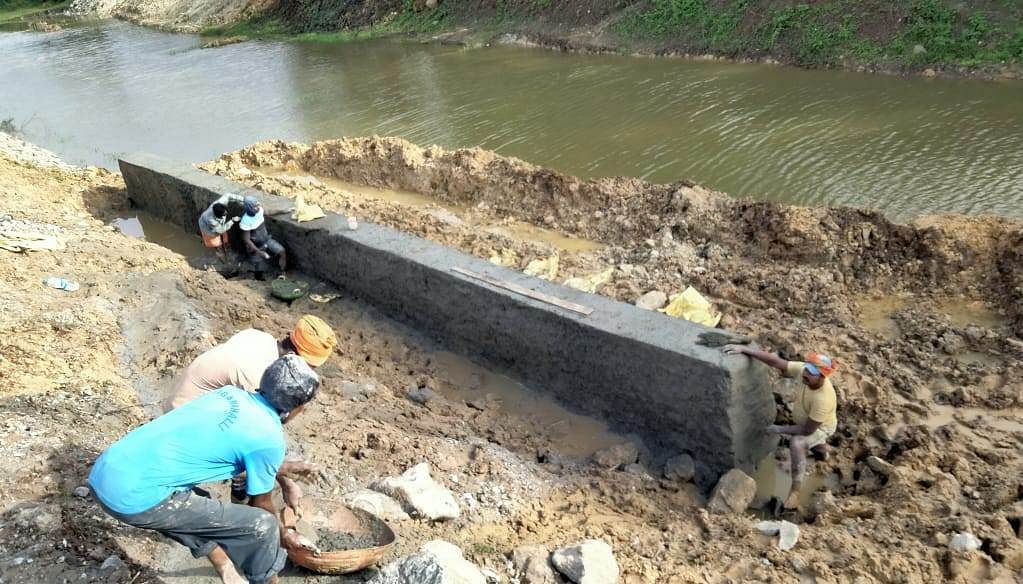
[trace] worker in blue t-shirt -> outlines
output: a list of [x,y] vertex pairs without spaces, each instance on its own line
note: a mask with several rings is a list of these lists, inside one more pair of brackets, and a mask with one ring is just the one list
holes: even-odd
[[[293,419],[315,395],[320,380],[303,359],[291,353],[272,362],[263,374],[256,394],[230,385],[206,394],[130,432],[100,455],[89,476],[89,483],[102,507],[112,516],[132,526],[154,530],[188,547],[196,558],[207,556],[224,582],[239,582],[239,572],[252,584],[275,583],[287,556],[283,548],[310,547],[298,533],[279,524],[271,493],[286,452],[282,424]],[[231,478],[245,471],[250,504],[242,505],[210,499],[197,485]]]

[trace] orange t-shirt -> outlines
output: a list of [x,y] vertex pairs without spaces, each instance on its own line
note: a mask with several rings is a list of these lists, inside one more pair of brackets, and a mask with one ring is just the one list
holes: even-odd
[[279,358],[278,344],[276,339],[270,334],[253,329],[247,329],[237,333],[223,343],[207,351],[198,357],[185,369],[172,391],[166,410],[174,409],[208,392],[217,390],[225,386],[232,385],[251,392],[257,390],[263,373],[272,362]]

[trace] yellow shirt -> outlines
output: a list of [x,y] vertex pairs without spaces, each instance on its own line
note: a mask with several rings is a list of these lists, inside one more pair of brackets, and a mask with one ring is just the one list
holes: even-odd
[[[837,427],[837,396],[833,386],[826,377],[823,384],[818,390],[809,389],[804,383],[800,383],[800,389],[797,391],[793,405],[793,419],[798,424],[804,423],[808,418],[825,426]],[[785,376],[791,378],[801,378],[805,363],[797,361],[790,361],[787,366]]]

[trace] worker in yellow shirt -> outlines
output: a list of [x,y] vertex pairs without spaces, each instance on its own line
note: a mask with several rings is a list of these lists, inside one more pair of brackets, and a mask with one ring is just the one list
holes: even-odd
[[837,430],[837,396],[829,377],[838,368],[838,363],[829,356],[817,353],[808,354],[805,361],[788,361],[775,354],[742,345],[729,345],[724,348],[725,353],[746,355],[780,371],[785,377],[802,379],[802,386],[795,397],[792,407],[794,425],[772,425],[767,427],[767,432],[789,436],[792,488],[784,504],[785,509],[796,509],[799,505],[799,494],[805,474],[807,454],[811,451],[819,460],[826,460],[828,456],[827,439]]

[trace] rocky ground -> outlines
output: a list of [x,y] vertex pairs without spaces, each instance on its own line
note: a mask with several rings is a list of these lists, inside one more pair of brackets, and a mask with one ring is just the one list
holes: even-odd
[[[433,522],[420,517],[391,520],[398,542],[385,561],[447,556],[451,549],[430,540],[453,542],[469,562],[510,581],[521,566],[531,582],[556,581],[545,559],[555,548],[595,539],[611,546],[623,582],[859,582],[1014,581],[1023,566],[1020,389],[1020,225],[995,219],[933,218],[914,225],[895,225],[876,214],[850,209],[801,209],[732,200],[692,184],[652,185],[631,178],[585,182],[484,151],[423,149],[398,140],[369,138],[305,145],[261,143],[204,165],[235,180],[402,229],[520,269],[558,254],[556,280],[611,271],[600,293],[629,302],[652,290],[673,294],[692,284],[724,311],[723,325],[792,356],[819,349],[839,357],[840,427],[832,442],[836,456],[812,468],[829,488],[809,498],[804,513],[784,516],[801,529],[796,547],[784,552],[754,527],[764,511],[747,511],[741,476],[725,504],[712,504],[676,469],[651,468],[628,447],[602,453],[593,461],[558,424],[543,424],[487,394],[488,371],[453,362],[427,339],[344,296],[323,305],[304,298],[290,305],[271,299],[265,283],[223,277],[158,245],[124,236],[107,223],[131,214],[120,177],[101,170],[37,165],[21,156],[0,155],[0,212],[64,239],[66,250],[0,255],[0,373],[4,431],[0,436],[0,582],[207,582],[213,573],[163,540],[109,521],[81,488],[93,458],[114,439],[156,413],[161,391],[183,365],[217,341],[249,325],[282,335],[301,313],[316,313],[333,324],[341,340],[317,402],[288,429],[296,451],[325,469],[303,485],[314,506],[326,507],[425,462],[437,486],[453,494],[459,517]],[[436,201],[405,203],[357,194],[337,180],[413,192]],[[553,561],[568,574],[575,556],[595,558],[604,545],[595,541],[554,554]],[[365,581],[373,574],[331,580],[290,568],[286,581]],[[75,293],[47,288],[40,281],[53,274],[80,282]],[[581,247],[549,236],[551,231],[597,242]],[[974,535],[979,550],[960,550],[964,532]]]

